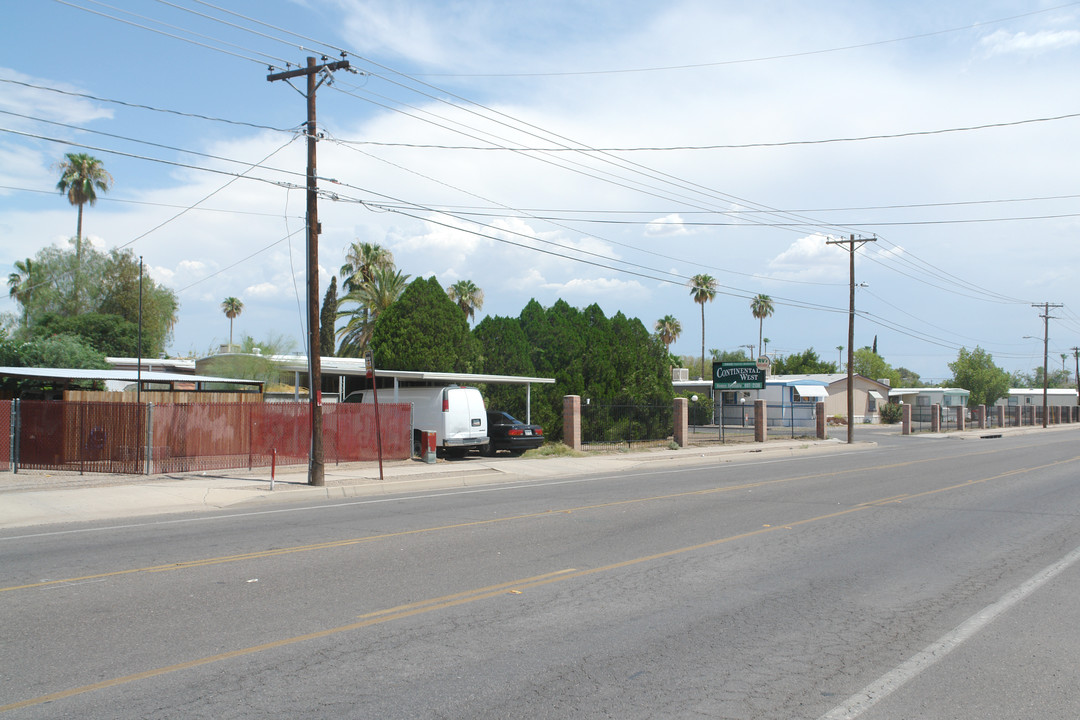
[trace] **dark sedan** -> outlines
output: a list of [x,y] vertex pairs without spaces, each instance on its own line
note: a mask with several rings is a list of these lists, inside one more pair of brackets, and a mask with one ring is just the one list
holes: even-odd
[[493,455],[500,450],[506,450],[515,456],[523,454],[527,450],[537,448],[544,444],[543,429],[539,425],[523,423],[505,412],[497,411],[487,411],[487,418],[489,443],[480,450],[486,455]]

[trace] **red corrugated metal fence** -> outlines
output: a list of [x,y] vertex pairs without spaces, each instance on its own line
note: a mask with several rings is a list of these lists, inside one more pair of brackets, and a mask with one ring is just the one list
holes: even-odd
[[[269,466],[275,450],[278,464],[299,464],[308,462],[310,439],[310,405],[291,403],[138,404],[130,403],[19,401],[17,408],[17,464],[18,468],[135,474],[146,472],[148,449],[151,474]],[[324,460],[327,464],[378,459],[373,405],[349,404],[323,407]],[[411,408],[408,404],[379,405],[383,459],[408,459],[412,453]],[[0,404],[0,424],[11,410],[11,402]]]

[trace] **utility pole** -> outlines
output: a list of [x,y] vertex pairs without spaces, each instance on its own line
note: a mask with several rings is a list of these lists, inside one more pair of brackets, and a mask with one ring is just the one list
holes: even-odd
[[309,396],[311,415],[311,436],[308,481],[310,485],[325,486],[322,421],[320,328],[318,272],[318,236],[321,230],[318,220],[316,157],[316,91],[333,70],[350,68],[349,62],[344,60],[328,63],[316,64],[315,57],[307,57],[305,68],[270,74],[266,78],[270,82],[304,76],[307,80],[306,93],[302,93],[307,100],[307,144],[306,203],[307,294],[309,377]]
[[1039,308],[1043,308],[1043,314],[1039,316],[1044,320],[1044,353],[1043,376],[1042,425],[1044,429],[1048,427],[1048,321],[1053,317],[1049,315],[1050,308],[1059,308],[1063,306],[1062,304],[1053,304],[1046,302],[1041,304],[1032,304],[1032,307]]
[[1077,400],[1077,404],[1080,405],[1080,347],[1075,346],[1070,349],[1073,351],[1076,362],[1076,378],[1078,395]]
[[847,240],[828,240],[827,244],[848,245],[849,259],[849,315],[847,353],[847,443],[851,444],[854,440],[853,418],[854,414],[854,385],[853,374],[854,352],[855,292],[855,250],[863,244],[876,241],[876,239],[857,238],[852,233]]

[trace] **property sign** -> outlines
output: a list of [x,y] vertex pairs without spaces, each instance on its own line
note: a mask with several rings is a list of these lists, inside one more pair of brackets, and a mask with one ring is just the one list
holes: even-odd
[[755,362],[713,362],[713,388],[717,390],[741,390],[764,389],[765,385],[765,369],[759,369]]

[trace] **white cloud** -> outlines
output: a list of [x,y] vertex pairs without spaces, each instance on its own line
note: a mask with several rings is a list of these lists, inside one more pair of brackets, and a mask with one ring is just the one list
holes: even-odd
[[546,289],[555,291],[559,295],[565,295],[569,298],[588,298],[590,303],[599,296],[621,296],[625,294],[646,295],[647,292],[642,284],[635,280],[628,281],[610,278],[575,278],[561,283],[547,283],[542,286]]
[[998,30],[993,33],[981,39],[980,44],[990,55],[1016,53],[1031,54],[1070,47],[1080,44],[1080,31],[1072,30],[1041,31],[1030,34],[1022,31],[1014,33],[1003,30]]
[[848,274],[847,268],[848,262],[847,255],[836,247],[828,245],[826,236],[819,234],[812,234],[798,239],[785,250],[768,262],[769,273],[768,277],[775,279],[810,281],[834,281],[846,278]]
[[[71,92],[80,92],[80,89],[61,81],[42,79],[4,67],[0,67],[0,75],[17,83],[2,83],[3,90],[0,94],[0,108],[15,113],[78,125],[101,119],[113,117],[113,112],[108,108],[100,107],[88,99],[37,89],[26,85],[36,85]],[[5,124],[19,128],[25,127],[34,121],[8,114],[5,118]],[[49,134],[69,132],[57,129],[55,125]]]
[[652,237],[675,236],[690,235],[689,231],[680,215],[676,214],[672,214],[650,221],[646,226],[645,235]]
[[254,298],[270,298],[277,297],[280,293],[280,288],[273,283],[267,282],[257,284],[247,287],[244,292],[246,296]]

